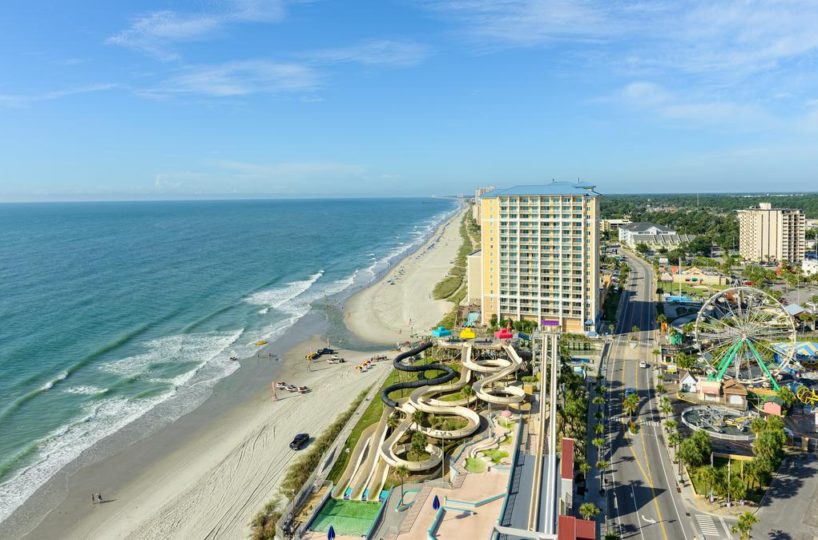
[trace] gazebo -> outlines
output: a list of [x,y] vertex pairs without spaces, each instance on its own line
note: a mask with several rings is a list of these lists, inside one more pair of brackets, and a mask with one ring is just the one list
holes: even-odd
[[509,339],[513,338],[513,334],[510,330],[506,328],[502,328],[494,334],[496,339]]
[[460,331],[459,337],[465,339],[473,339],[477,336],[476,335],[473,329],[469,328],[465,328]]
[[441,338],[442,337],[451,336],[452,334],[451,330],[449,330],[442,326],[440,326],[432,330],[432,335],[435,337]]

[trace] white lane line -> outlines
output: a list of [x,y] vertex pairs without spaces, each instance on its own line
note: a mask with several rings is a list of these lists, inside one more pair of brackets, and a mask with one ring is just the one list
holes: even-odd
[[639,527],[640,535],[642,538],[644,540],[644,533],[642,529],[641,517],[639,516],[638,509],[638,502],[636,498],[634,488],[632,483],[631,485],[632,495],[634,506],[634,513],[636,514]]

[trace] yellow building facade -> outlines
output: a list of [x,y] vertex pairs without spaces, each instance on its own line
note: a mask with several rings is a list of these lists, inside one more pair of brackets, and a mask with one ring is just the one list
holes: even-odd
[[484,194],[481,198],[482,283],[481,302],[482,319],[486,324],[495,316],[500,319],[544,321],[559,326],[564,332],[581,333],[595,331],[599,312],[599,200],[591,185],[583,183],[553,182],[538,186],[520,186]]

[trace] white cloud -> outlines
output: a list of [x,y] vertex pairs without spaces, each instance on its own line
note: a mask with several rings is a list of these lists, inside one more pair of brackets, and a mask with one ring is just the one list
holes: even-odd
[[429,54],[428,48],[415,42],[384,40],[367,41],[359,45],[348,47],[322,50],[308,53],[304,56],[313,60],[331,62],[349,62],[372,66],[389,66],[404,67],[416,65],[423,61]]
[[36,94],[0,94],[0,106],[11,107],[22,107],[35,102],[50,101],[74,95],[101,92],[111,90],[118,87],[114,84],[106,83],[104,84],[95,84],[68,88]]
[[423,3],[430,9],[443,13],[448,13],[460,19],[468,26],[468,30],[478,37],[491,39],[503,44],[518,46],[528,46],[562,40],[573,40],[598,39],[608,36],[617,29],[608,23],[608,17],[603,4],[597,5],[593,2],[585,0],[431,0]]
[[625,86],[619,93],[618,100],[634,109],[653,113],[661,117],[672,120],[682,120],[700,124],[721,124],[728,121],[733,127],[767,124],[772,120],[757,107],[724,100],[709,100],[686,96],[682,97],[668,90],[662,86],[648,81],[636,81]]
[[181,13],[169,10],[156,11],[137,17],[128,28],[107,39],[107,43],[137,50],[150,54],[162,60],[173,60],[180,57],[172,48],[175,43],[198,41],[208,39],[222,31],[230,24],[257,22],[277,22],[285,16],[283,0],[233,0],[224,3],[219,10],[201,13]]
[[201,65],[184,67],[176,74],[157,86],[140,93],[152,97],[164,97],[176,95],[199,95],[211,97],[237,97],[255,94],[263,94],[307,91],[317,88],[320,76],[310,67],[293,63],[280,63],[263,60],[248,60],[215,65]]
[[628,3],[598,0],[422,0],[423,5],[434,11],[453,17],[474,37],[507,46],[548,45],[556,41],[605,42],[604,61],[697,73],[723,74],[743,76],[775,68],[791,60],[818,52],[818,3],[811,0],[694,0],[683,2],[667,0]]

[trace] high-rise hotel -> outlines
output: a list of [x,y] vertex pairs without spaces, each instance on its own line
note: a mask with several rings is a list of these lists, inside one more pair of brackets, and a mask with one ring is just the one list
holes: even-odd
[[590,183],[554,182],[545,185],[523,186],[495,190],[481,195],[481,287],[480,295],[482,319],[487,324],[495,314],[498,319],[532,320],[558,326],[565,332],[581,333],[596,331],[599,290],[599,199]]

